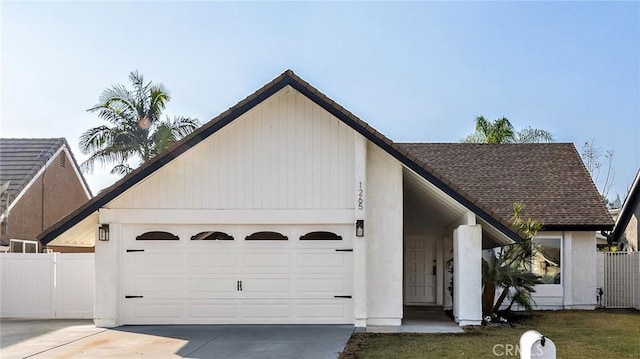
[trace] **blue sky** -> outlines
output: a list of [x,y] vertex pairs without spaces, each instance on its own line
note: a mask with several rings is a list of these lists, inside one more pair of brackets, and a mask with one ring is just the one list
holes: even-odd
[[[173,97],[166,113],[209,120],[289,68],[349,110],[395,141],[456,142],[473,131],[475,117],[481,115],[491,119],[507,116],[517,129],[529,126],[550,130],[560,142],[574,142],[579,152],[584,142],[593,139],[602,150],[615,150],[615,182],[611,194],[623,197],[640,165],[640,2],[440,2],[376,3],[352,2],[313,3],[123,2],[35,3],[1,2],[0,7],[1,137],[66,137],[80,159],[85,158],[77,150],[77,140],[82,131],[100,124],[96,116],[85,110],[95,104],[101,91],[114,83],[126,83],[128,72],[137,69],[148,79],[166,84]],[[98,170],[87,178],[94,192],[110,184],[117,178]]]

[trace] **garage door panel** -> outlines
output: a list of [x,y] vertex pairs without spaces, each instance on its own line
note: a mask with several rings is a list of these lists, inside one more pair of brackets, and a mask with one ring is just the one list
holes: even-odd
[[177,298],[184,297],[184,280],[181,278],[135,278],[127,282],[129,283],[124,287],[125,295],[142,295],[146,297],[165,298]]
[[353,256],[351,252],[339,252],[322,250],[324,251],[303,252],[296,254],[296,264],[295,268],[297,273],[334,273],[345,274],[352,273],[353,268],[352,259]]
[[135,299],[127,299],[129,302],[123,311],[123,318],[127,324],[141,324],[156,320],[156,322],[166,322],[179,321],[183,316],[183,306],[165,300],[155,303],[148,300],[143,300],[133,298]]
[[261,252],[251,251],[247,251],[243,252],[240,262],[240,265],[244,272],[258,272],[288,270],[292,263],[292,259],[291,250],[285,250],[274,250]]
[[186,279],[187,283],[186,287],[187,289],[186,294],[188,299],[215,298],[235,298],[238,296],[237,281],[232,278],[191,278]]
[[349,281],[344,278],[305,278],[303,279],[299,278],[295,280],[295,286],[294,290],[298,297],[305,298],[313,297],[314,298],[331,297],[335,295],[350,295],[351,289],[350,291]]
[[317,250],[319,251],[307,252],[300,251],[296,256],[296,266],[301,267],[317,267],[325,269],[328,267],[336,267],[341,269],[344,267],[345,261],[344,257],[341,253],[333,251],[323,250]]
[[[184,266],[183,255],[178,251],[170,251],[146,250],[143,252],[130,252],[126,253],[124,258],[131,270],[142,272],[162,270],[162,272],[173,273],[177,270],[179,270]],[[162,268],[158,268],[158,263],[162,263]]]
[[245,300],[240,303],[240,320],[254,320],[259,323],[262,320],[269,319],[269,322],[273,322],[292,321],[292,314],[289,300],[277,301],[267,301]]
[[245,277],[242,281],[242,293],[239,294],[243,298],[266,298],[270,299],[283,298],[292,298],[292,282],[291,278],[257,278]]
[[233,323],[239,314],[239,303],[236,301],[217,301],[212,303],[193,303],[186,306],[186,316],[187,320],[192,322],[195,321],[200,320],[204,323]]
[[209,250],[196,253],[185,253],[186,263],[191,269],[195,269],[199,267],[214,268],[226,268],[238,266],[238,257],[236,253],[229,251],[214,251]]

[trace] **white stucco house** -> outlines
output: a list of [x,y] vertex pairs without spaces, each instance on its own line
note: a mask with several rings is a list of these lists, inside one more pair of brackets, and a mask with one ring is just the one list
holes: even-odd
[[[450,306],[459,325],[473,325],[481,323],[481,261],[483,249],[514,243],[521,239],[508,222],[514,201],[524,202],[528,215],[542,220],[546,229],[537,239],[549,249],[544,256],[558,267],[553,269],[553,281],[539,287],[536,300],[541,309],[595,308],[595,230],[612,229],[613,223],[572,144],[493,145],[471,144],[395,143],[288,70],[268,84],[130,174],[39,235],[40,241],[47,246],[76,237],[95,238],[96,272],[95,324],[104,327],[133,324],[245,323],[344,323],[359,326],[401,326],[407,305]],[[447,289],[450,277],[445,263],[453,257],[455,280],[453,303]]]

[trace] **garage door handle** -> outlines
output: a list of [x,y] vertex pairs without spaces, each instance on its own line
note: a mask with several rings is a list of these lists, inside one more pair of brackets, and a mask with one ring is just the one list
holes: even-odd
[[143,296],[139,295],[126,295],[125,297],[126,299],[137,298],[143,298]]
[[352,298],[352,296],[348,295],[335,295],[334,298]]
[[126,252],[143,252],[146,250],[142,249],[127,249]]
[[335,249],[336,252],[353,252],[353,249]]

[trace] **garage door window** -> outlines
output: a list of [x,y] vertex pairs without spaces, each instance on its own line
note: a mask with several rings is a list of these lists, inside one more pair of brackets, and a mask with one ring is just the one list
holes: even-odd
[[234,240],[233,236],[231,236],[223,232],[213,231],[210,231],[206,232],[201,232],[191,237],[191,240],[213,240],[217,241],[224,240]]
[[315,232],[310,232],[300,237],[300,240],[342,240],[342,237],[336,234],[331,232],[321,231],[317,231]]
[[262,232],[257,232],[250,235],[245,238],[245,240],[284,240],[284,241],[288,240],[288,237],[276,232],[272,232],[264,231]]
[[162,231],[151,231],[142,234],[136,237],[136,240],[179,240],[179,237],[171,233]]

